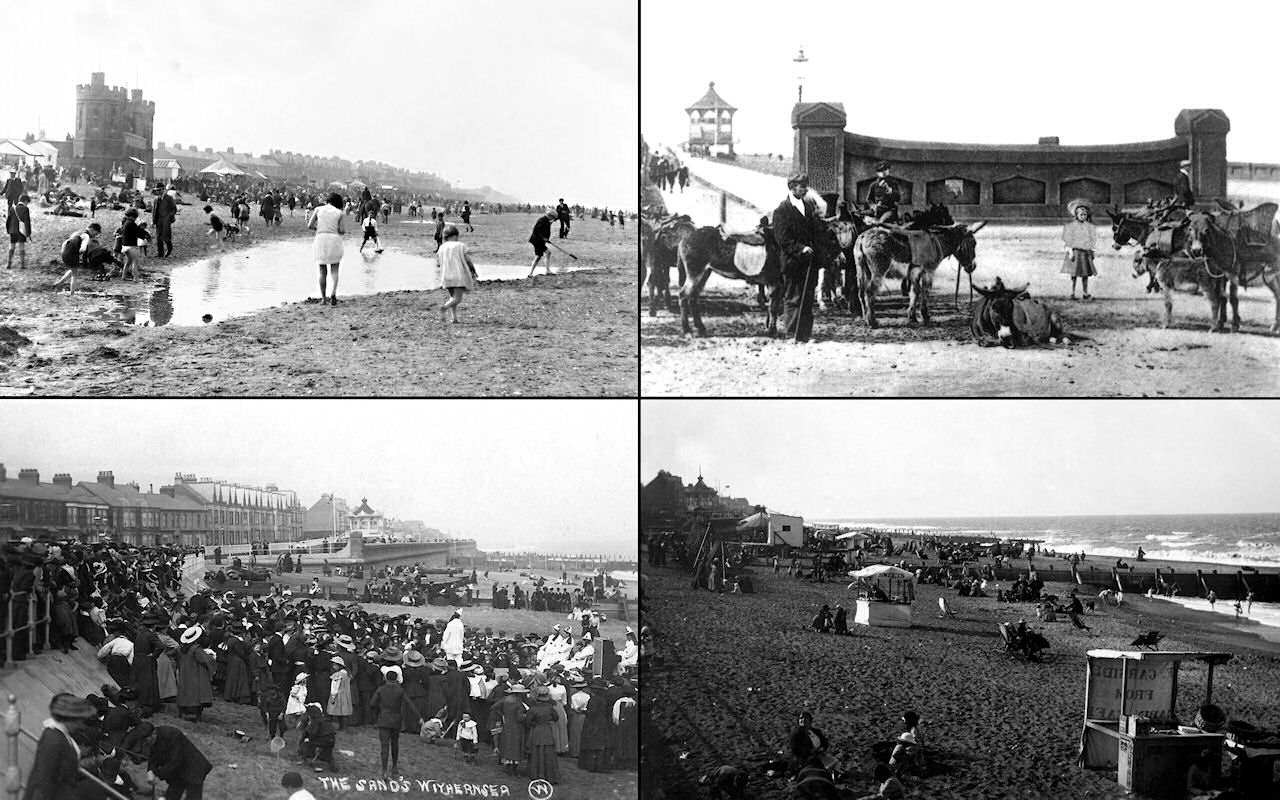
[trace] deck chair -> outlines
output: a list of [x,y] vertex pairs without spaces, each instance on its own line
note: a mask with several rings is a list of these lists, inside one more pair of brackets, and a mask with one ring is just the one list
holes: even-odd
[[1159,641],[1165,637],[1155,630],[1152,630],[1147,633],[1140,635],[1131,643],[1131,646],[1148,647],[1157,651]]
[[938,600],[939,612],[938,617],[941,618],[955,617],[956,616],[954,612],[950,610],[945,597],[939,596]]

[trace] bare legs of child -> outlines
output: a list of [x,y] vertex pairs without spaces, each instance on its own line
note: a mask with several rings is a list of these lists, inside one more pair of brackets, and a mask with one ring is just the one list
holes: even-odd
[[12,265],[15,248],[19,254],[20,260],[20,269],[26,269],[27,265],[26,261],[25,242],[11,243],[8,258],[8,268],[12,270]]
[[531,269],[528,277],[533,277],[533,276],[540,261],[545,257],[546,261],[546,269],[548,275],[552,274],[551,261],[551,255],[548,250],[546,253],[536,256],[531,266]]
[[[319,264],[319,285],[322,304],[327,304],[338,305],[336,294],[339,277],[339,264],[335,263],[329,265]],[[332,294],[326,298],[326,291],[327,277],[332,277]]]
[[76,268],[69,268],[66,273],[53,284],[52,289],[56,291],[63,283],[69,281],[70,293],[74,295],[77,284],[77,272]]
[[452,298],[446,302],[440,307],[441,317],[443,321],[447,315],[451,315],[451,323],[458,323],[459,321],[456,308],[464,298],[466,290],[460,287],[455,287],[448,290]]

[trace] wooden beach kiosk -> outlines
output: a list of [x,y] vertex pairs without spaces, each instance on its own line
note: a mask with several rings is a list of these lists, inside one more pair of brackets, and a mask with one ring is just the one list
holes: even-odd
[[[912,623],[912,603],[915,598],[915,575],[909,571],[890,565],[876,564],[849,574],[854,580],[848,588],[862,587],[856,602],[854,623],[870,626],[893,627],[910,627]],[[886,599],[877,599],[877,589]]]
[[1086,768],[1116,770],[1117,782],[1127,790],[1154,798],[1185,798],[1188,769],[1202,752],[1209,751],[1215,780],[1219,774],[1224,735],[1217,733],[1218,727],[1197,717],[1196,723],[1213,731],[1178,724],[1175,718],[1179,666],[1182,661],[1199,661],[1209,665],[1204,705],[1211,704],[1213,669],[1233,658],[1227,653],[1092,650],[1087,651],[1086,706],[1079,761]]

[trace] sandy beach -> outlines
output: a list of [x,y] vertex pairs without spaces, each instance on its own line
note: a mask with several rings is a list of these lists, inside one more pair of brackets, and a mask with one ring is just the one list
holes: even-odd
[[[64,269],[57,260],[63,240],[91,220],[43,215],[33,207],[33,241],[28,247],[28,269],[0,270],[0,394],[149,396],[322,395],[500,395],[634,396],[637,390],[637,344],[631,293],[634,288],[634,228],[617,229],[589,218],[576,223],[570,239],[555,241],[578,257],[574,265],[588,269],[519,281],[484,281],[461,305],[461,325],[442,323],[436,308],[444,300],[444,292],[406,291],[344,297],[338,308],[298,301],[199,327],[139,327],[126,305],[147,298],[174,269],[212,255],[199,202],[182,206],[174,231],[174,256],[169,259],[144,258],[137,283],[84,281],[77,295],[49,291]],[[533,259],[528,237],[535,215],[512,213],[474,216],[475,233],[462,233],[477,263],[527,264]],[[395,216],[379,232],[386,250],[428,258],[435,250],[432,225]],[[241,236],[221,258],[233,259],[262,241],[310,238],[301,209],[291,217],[286,209],[281,227],[267,228],[254,216],[251,236]],[[108,247],[122,211],[98,211]],[[269,266],[303,272],[312,282],[317,268],[310,262]],[[348,241],[360,241],[355,220],[347,217]],[[557,268],[570,260],[553,249]],[[217,214],[228,219],[228,208],[215,206]]]
[[[1046,663],[1023,663],[998,652],[997,622],[1023,619],[1037,627],[1033,604],[998,604],[994,598],[957,597],[957,591],[934,585],[918,586],[913,628],[867,628],[850,623],[851,637],[815,633],[807,626],[821,604],[853,606],[854,597],[843,582],[815,584],[756,568],[756,595],[715,594],[689,588],[688,574],[677,569],[643,569],[642,614],[657,632],[665,664],[647,674],[646,691],[662,746],[654,748],[667,797],[697,796],[696,777],[720,764],[737,764],[750,772],[749,797],[787,798],[786,779],[766,777],[760,767],[786,747],[786,733],[800,709],[810,709],[835,750],[846,753],[853,795],[873,793],[871,744],[895,738],[903,710],[919,711],[928,753],[939,766],[937,773],[906,779],[910,797],[1061,798],[1125,798],[1113,775],[1076,767],[1085,696],[1086,650],[1127,649],[1137,634],[1154,628],[1166,634],[1162,650],[1225,651],[1236,657],[1215,671],[1213,699],[1231,718],[1269,729],[1280,725],[1280,645],[1257,635],[1260,626],[1169,602],[1129,596],[1117,608],[1100,604],[1084,618],[1091,631],[1076,630],[1065,617],[1042,626],[1051,645]],[[1204,697],[1207,669],[1195,662],[1184,662],[1179,674],[1178,717],[1191,720]],[[945,596],[955,617],[940,619],[937,597]],[[1054,582],[1045,589],[1065,597],[1070,585]]]

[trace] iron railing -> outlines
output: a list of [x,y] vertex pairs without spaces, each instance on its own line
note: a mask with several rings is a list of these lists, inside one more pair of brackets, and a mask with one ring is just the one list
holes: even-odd
[[[0,636],[4,638],[5,657],[4,668],[12,668],[15,664],[13,657],[13,635],[21,631],[28,630],[32,632],[28,642],[29,650],[37,639],[37,626],[43,626],[41,641],[49,642],[49,634],[51,598],[48,592],[43,594],[43,615],[38,617],[36,612],[38,597],[33,591],[12,592],[5,602],[5,627]],[[28,611],[27,622],[18,628],[14,627],[14,610],[25,595]]]

